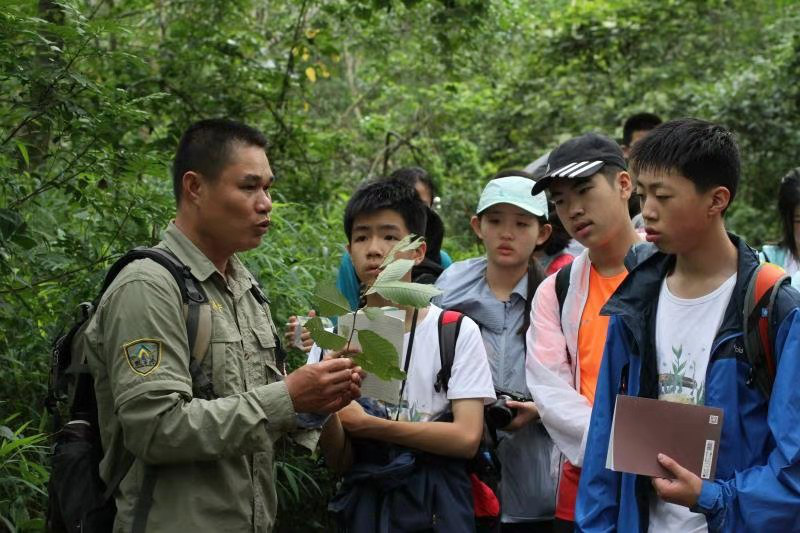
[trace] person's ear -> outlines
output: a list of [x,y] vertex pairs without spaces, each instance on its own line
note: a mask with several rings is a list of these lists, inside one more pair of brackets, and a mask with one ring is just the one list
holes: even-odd
[[622,171],[617,174],[616,181],[620,190],[622,198],[627,201],[631,196],[633,192],[633,180],[630,174],[626,171]]
[[352,258],[351,244],[349,241],[345,247],[347,252],[351,257]]
[[425,258],[425,256],[427,249],[427,244],[424,240],[414,252],[413,259],[415,261],[415,265],[419,265]]
[[710,202],[708,212],[709,217],[720,216],[722,215],[729,205],[731,197],[730,191],[727,187],[719,186],[709,191]]
[[544,224],[541,224],[539,228],[539,234],[536,243],[537,247],[543,244],[548,240],[552,233],[552,225],[548,223]]
[[192,171],[186,171],[182,177],[182,199],[186,199],[189,203],[196,204],[202,196],[206,185],[205,180],[199,173]]
[[480,229],[480,219],[477,215],[473,215],[470,220],[470,225],[473,231],[480,240],[484,238]]

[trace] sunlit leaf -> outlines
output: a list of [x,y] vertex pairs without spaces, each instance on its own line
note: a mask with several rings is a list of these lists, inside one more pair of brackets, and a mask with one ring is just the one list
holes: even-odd
[[414,265],[414,260],[408,259],[396,259],[385,267],[380,273],[373,284],[381,284],[394,281],[398,281],[409,272]]
[[22,156],[26,166],[30,166],[30,161],[29,154],[27,148],[23,142],[17,141],[16,144],[19,151]]
[[424,237],[412,234],[410,234],[411,240],[407,243],[403,245],[398,248],[397,252],[403,252],[416,250],[425,242]]
[[396,281],[373,285],[367,292],[367,294],[377,293],[386,299],[399,306],[410,306],[420,308],[427,306],[432,298],[443,292],[433,285]]
[[314,68],[315,67],[307,67],[305,71],[306,76],[313,84],[316,80],[316,72]]
[[380,266],[382,268],[394,261],[396,253],[405,246],[409,245],[414,237],[414,234],[408,234],[395,244],[389,252]]

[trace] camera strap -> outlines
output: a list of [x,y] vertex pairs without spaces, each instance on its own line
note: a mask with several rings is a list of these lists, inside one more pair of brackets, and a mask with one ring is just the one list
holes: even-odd
[[395,420],[398,420],[407,379],[415,333],[417,324],[419,309],[415,308],[413,313],[412,322],[406,353],[404,364],[404,369],[405,376],[402,382],[400,390],[400,394],[398,399],[399,403],[397,407],[397,411]]

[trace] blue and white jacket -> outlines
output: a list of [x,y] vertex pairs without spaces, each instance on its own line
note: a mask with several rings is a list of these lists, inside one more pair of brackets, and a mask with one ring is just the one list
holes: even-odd
[[[715,481],[704,480],[698,503],[692,510],[706,514],[709,531],[741,532],[800,531],[800,308],[800,293],[786,285],[781,287],[774,310],[778,326],[774,344],[779,368],[769,401],[755,385],[743,346],[742,313],[747,285],[758,264],[757,254],[738,237],[730,235],[738,250],[738,275],[735,287],[712,347],[706,378],[706,404],[724,409],[724,421]],[[674,264],[675,257],[658,252],[633,270],[602,310],[611,317],[589,430],[576,508],[577,531],[647,532],[649,518],[649,498],[654,494],[649,477],[617,473],[605,468],[616,393],[656,398],[658,394],[658,377],[655,347],[655,322],[660,288],[663,280]]]

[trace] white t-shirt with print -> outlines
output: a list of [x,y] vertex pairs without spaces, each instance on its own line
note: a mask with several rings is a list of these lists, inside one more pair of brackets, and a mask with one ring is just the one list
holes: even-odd
[[[398,420],[425,422],[435,418],[447,410],[450,400],[465,399],[482,399],[487,404],[495,399],[494,387],[485,349],[477,324],[468,317],[464,316],[458,335],[452,369],[447,394],[443,390],[437,393],[434,387],[441,364],[439,351],[438,322],[442,309],[431,304],[422,320],[417,324],[401,406]],[[404,368],[410,332],[404,334],[402,358],[400,368]],[[315,348],[309,353],[308,362],[313,363],[319,361],[319,351]],[[392,420],[397,416],[397,406],[386,405]]]
[[[684,403],[705,405],[705,381],[712,345],[721,324],[737,278],[735,273],[712,292],[699,298],[691,299],[678,298],[670,292],[665,278],[661,287],[656,318],[656,350],[659,384],[659,399]],[[650,503],[649,526],[648,531],[654,533],[696,533],[708,531],[706,519],[703,514],[693,513],[686,507],[665,502],[653,494]]]

